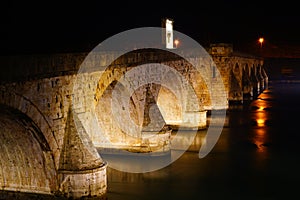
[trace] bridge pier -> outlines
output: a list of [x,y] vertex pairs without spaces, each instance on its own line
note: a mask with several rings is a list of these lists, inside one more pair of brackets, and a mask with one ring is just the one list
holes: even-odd
[[180,125],[181,128],[186,129],[194,130],[203,129],[207,128],[207,111],[205,110],[201,111],[186,111],[184,114],[184,118],[183,116],[184,121]]
[[251,100],[253,95],[253,90],[252,92],[253,87],[252,86],[251,79],[247,70],[248,70],[248,66],[246,71],[244,68],[243,71],[243,78],[242,82],[243,88],[243,100]]
[[253,87],[252,91],[252,95],[254,99],[255,98],[259,95],[260,91],[260,82],[257,76],[256,70],[254,66],[253,69],[251,71],[251,79]]
[[242,104],[243,102],[243,96],[242,79],[242,75],[240,67],[237,65],[231,70],[230,75],[230,85],[229,96],[229,100],[230,104]]
[[64,196],[68,198],[76,199],[80,199],[84,197],[97,197],[97,199],[103,198],[104,200],[106,197],[106,189],[107,185],[106,176],[106,172],[107,164],[103,162],[98,168],[85,170],[77,170],[79,171],[71,170],[73,171],[63,170],[59,171],[58,175],[58,179],[60,183],[59,188],[60,193]]
[[64,139],[62,151],[60,156],[60,160],[58,174],[59,188],[59,192],[64,196],[68,198],[77,199],[84,197],[93,197],[104,198],[106,193],[107,188],[106,171],[107,163],[103,161],[97,151],[76,114],[70,108],[69,110],[68,117],[66,126]]
[[259,80],[260,88],[259,93],[262,93],[265,88],[265,82],[264,77],[262,73],[262,66],[260,65],[256,68],[258,68],[257,71],[257,75]]
[[268,79],[269,81],[268,76],[264,69],[263,70],[263,74],[265,78],[264,77],[265,83],[265,89],[269,88],[268,87]]

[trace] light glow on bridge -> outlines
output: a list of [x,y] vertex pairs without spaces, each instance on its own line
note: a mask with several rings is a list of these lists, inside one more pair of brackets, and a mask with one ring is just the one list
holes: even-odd
[[179,44],[179,40],[177,39],[174,40],[175,48],[177,48]]
[[258,40],[258,41],[260,44],[261,49],[264,41],[264,38],[262,37],[261,36]]

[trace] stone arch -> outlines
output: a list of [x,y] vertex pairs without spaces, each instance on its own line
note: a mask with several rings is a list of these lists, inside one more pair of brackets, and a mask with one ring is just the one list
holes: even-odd
[[260,87],[259,80],[257,76],[257,65],[256,67],[255,63],[252,64],[251,73],[251,80],[253,88],[253,97],[257,97],[260,92]]
[[0,189],[5,190],[22,192],[39,193],[50,194],[56,191],[58,186],[57,181],[57,173],[52,152],[50,147],[44,135],[35,122],[30,119],[27,115],[16,109],[6,105],[0,104],[0,124],[1,128],[0,135],[0,149],[1,153],[0,160],[0,168],[1,166],[0,175]]
[[265,88],[265,82],[262,70],[262,66],[260,62],[257,66],[257,70],[258,70],[257,72],[260,85],[260,92],[262,92]]
[[[189,81],[197,96],[196,102],[202,107],[204,103],[209,104],[210,102],[209,97],[208,86],[204,84],[205,82],[198,71],[192,64],[175,54],[168,52],[164,61],[160,54],[166,54],[166,52],[161,50],[138,50],[138,52],[133,51],[123,55],[117,59],[102,72],[96,84],[96,88],[94,102],[96,109],[100,107],[107,110],[100,112],[99,110],[96,114],[104,121],[107,132],[114,133],[116,137],[111,137],[114,141],[115,144],[123,145],[123,142],[132,144],[141,142],[136,137],[130,138],[119,128],[115,126],[112,120],[107,118],[105,119],[101,117],[101,113],[107,113],[105,115],[111,116],[109,109],[111,105],[110,97],[115,86],[122,78],[127,79],[127,72],[143,64],[161,64],[166,65],[173,69],[181,75],[188,81]],[[176,121],[177,124],[183,118],[180,112],[190,109],[191,108],[186,108],[189,100],[185,99],[187,95],[180,93],[183,91],[187,93],[182,87],[178,88],[179,91],[177,96],[164,86],[155,86],[156,89],[150,91],[156,93],[155,99],[160,113],[166,122],[170,123]],[[135,121],[139,126],[141,123],[141,119],[144,115],[143,108],[145,105],[144,99],[139,98],[146,92],[145,87],[140,87],[130,98],[130,105],[133,111],[131,116]],[[93,135],[92,138],[96,146],[106,146],[105,143],[110,144],[98,135]],[[175,106],[171,108],[167,108],[168,105],[163,103],[161,99],[163,96],[175,100]],[[164,71],[160,72],[153,72],[154,75],[161,76],[168,76],[170,71]],[[141,74],[135,74],[135,79],[129,81],[140,81],[143,75]],[[150,58],[152,59],[150,63],[146,58],[149,51],[154,54]],[[211,76],[212,71],[204,71],[204,76],[207,74]],[[170,118],[172,112],[177,114],[175,119]],[[183,101],[185,105],[183,110],[180,106]],[[204,69],[211,68],[211,66],[205,66]],[[177,112],[174,111],[179,108],[182,109]],[[131,60],[138,60],[138,62],[134,62]],[[201,128],[205,127],[201,123]],[[197,110],[197,112],[204,111],[202,110]],[[130,59],[131,57],[135,57],[135,59]],[[197,82],[192,82],[193,80],[197,80]],[[132,117],[134,115],[138,115],[136,117]],[[201,115],[201,119],[203,120],[203,116]],[[188,120],[192,120],[191,116]],[[205,117],[205,124],[206,122],[206,115]],[[144,52],[147,55],[143,55]]]
[[230,69],[229,88],[229,100],[232,102],[238,102],[243,100],[242,97],[242,70],[238,62],[236,62],[233,66],[231,70]]
[[244,66],[244,71],[246,75],[246,76],[250,77],[251,73],[251,66],[250,68],[249,63],[245,63]]
[[261,68],[262,71],[261,72],[264,79],[264,89],[267,89],[268,88],[268,84],[269,80],[268,82],[269,79],[265,69],[265,65],[262,65]]
[[[116,146],[121,147],[128,144],[126,143],[139,143],[139,135],[134,135],[132,136],[127,134],[119,125],[120,122],[115,117],[112,108],[113,104],[112,103],[112,99],[113,91],[115,87],[118,82],[116,80],[111,82],[111,83],[106,89],[103,93],[101,97],[99,98],[98,103],[95,108],[95,113],[98,119],[98,122],[101,128],[101,133],[104,134],[104,138],[98,134],[91,135],[91,139],[96,147],[109,147],[113,144]],[[129,103],[129,107],[123,106],[124,102],[121,103],[122,99],[117,99],[124,110],[128,111],[129,115],[127,120],[133,121],[137,127],[141,124],[140,118],[141,120],[141,115],[138,111],[142,105],[137,102],[141,99],[138,99],[136,94],[133,94],[130,98]],[[118,85],[120,87],[116,90],[122,89],[126,89],[122,85]],[[127,124],[128,122],[123,121]],[[114,134],[107,134],[112,133]]]
[[175,93],[167,87],[161,86],[157,99],[157,103],[159,108],[166,123],[170,125],[180,125],[183,121],[183,117],[182,113],[184,109],[182,105],[185,105],[184,99],[182,96],[184,95],[180,92]]
[[52,125],[43,114],[36,105],[23,95],[7,90],[2,90],[2,92],[0,100],[0,104],[2,104],[18,110],[30,118],[42,132],[49,146],[53,153],[55,160],[56,167],[58,167],[58,163],[59,153],[58,143],[53,130],[52,129]]
[[245,63],[243,70],[243,75],[242,73],[243,81],[242,79],[243,91],[243,99],[251,99],[252,95],[252,85],[250,77],[250,69],[248,65],[248,63]]
[[[211,75],[211,71],[209,72],[204,71],[204,78],[200,74],[190,63],[177,55],[167,51],[166,59],[162,61],[162,56],[157,56],[157,60],[153,59],[153,63],[160,63],[168,66],[174,69],[178,72],[188,81],[189,81],[196,94],[199,99],[199,106],[201,107],[205,104],[209,105],[211,104],[209,96],[208,87],[205,83],[204,79],[207,76]],[[95,98],[95,105],[102,95],[106,89],[112,82],[117,80],[122,77],[126,77],[126,72],[131,69],[140,65],[144,64],[148,64],[147,60],[136,62],[125,62],[126,60],[130,60],[129,58],[136,56],[134,51],[123,55],[119,58],[113,63],[107,67],[105,72],[103,72],[97,84]],[[166,52],[161,50],[150,50],[154,55],[151,56],[153,57],[157,54],[166,54]],[[138,49],[138,56],[142,57],[143,53],[148,53],[149,50],[142,51]],[[128,55],[129,59],[124,59]],[[211,68],[206,66],[203,68]],[[207,65],[207,63],[204,64]]]

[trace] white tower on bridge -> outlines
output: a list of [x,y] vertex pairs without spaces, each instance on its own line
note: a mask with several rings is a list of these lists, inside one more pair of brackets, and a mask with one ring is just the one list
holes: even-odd
[[171,19],[166,18],[164,19],[163,20],[163,28],[165,28],[165,34],[163,34],[163,43],[165,43],[167,49],[172,49],[174,48],[173,33],[173,22],[175,22]]

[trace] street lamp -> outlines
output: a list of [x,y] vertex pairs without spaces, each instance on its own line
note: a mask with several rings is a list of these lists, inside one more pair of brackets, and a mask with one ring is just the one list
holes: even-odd
[[258,40],[258,41],[260,44],[260,45],[262,49],[262,45],[264,41],[264,38],[260,37]]
[[176,39],[174,40],[175,48],[177,48],[178,47],[179,41],[180,40]]

